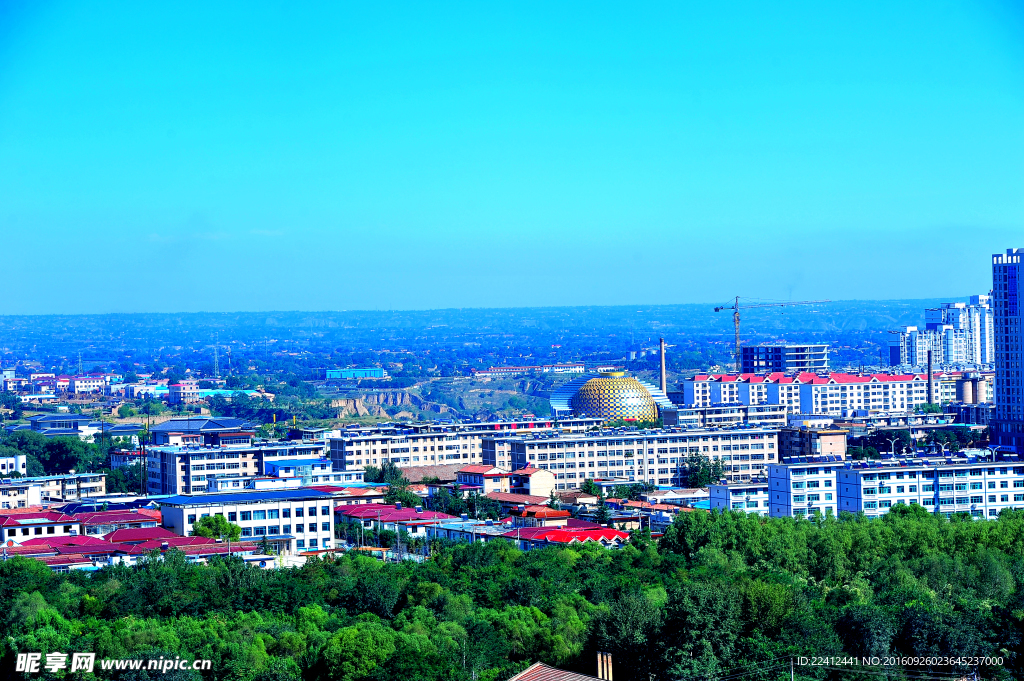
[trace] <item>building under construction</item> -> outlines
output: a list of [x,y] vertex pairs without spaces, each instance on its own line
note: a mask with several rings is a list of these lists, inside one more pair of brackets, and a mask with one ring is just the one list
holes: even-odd
[[741,348],[741,373],[772,373],[776,372],[791,373],[809,372],[816,373],[829,371],[829,346],[825,344],[788,344],[747,346]]

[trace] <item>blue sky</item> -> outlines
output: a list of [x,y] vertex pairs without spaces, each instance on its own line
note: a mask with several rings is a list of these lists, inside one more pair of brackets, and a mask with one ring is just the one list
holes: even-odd
[[785,299],[913,298],[967,295],[990,288],[989,254],[1024,244],[1024,15],[1018,2],[929,2],[914,3],[375,3],[0,3],[0,240],[7,283],[0,313],[305,309],[309,310],[713,302],[738,295]]

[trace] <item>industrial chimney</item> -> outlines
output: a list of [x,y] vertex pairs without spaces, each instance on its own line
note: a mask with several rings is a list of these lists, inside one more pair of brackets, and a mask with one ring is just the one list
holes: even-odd
[[597,678],[605,681],[613,681],[612,668],[612,655],[609,653],[598,651],[597,653],[598,671]]
[[660,387],[663,394],[667,395],[666,366],[666,347],[664,338],[660,338]]
[[928,374],[927,379],[927,399],[929,404],[935,404],[934,395],[934,383],[932,357],[932,350],[927,350],[927,370]]

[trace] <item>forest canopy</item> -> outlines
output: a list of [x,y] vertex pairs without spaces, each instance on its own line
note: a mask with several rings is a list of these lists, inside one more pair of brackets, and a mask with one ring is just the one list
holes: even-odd
[[[257,680],[505,679],[536,660],[594,675],[596,650],[613,653],[616,680],[754,678],[789,679],[789,657],[818,655],[987,656],[1003,657],[1003,665],[979,669],[983,678],[1022,678],[1021,641],[1024,599],[1024,511],[1004,511],[997,520],[946,519],[913,507],[898,507],[880,520],[848,515],[810,520],[767,518],[735,512],[682,513],[658,543],[639,533],[623,550],[608,550],[594,545],[522,551],[507,543],[435,545],[429,562],[386,564],[364,557],[315,558],[299,569],[259,570],[236,558],[195,565],[175,550],[133,566],[116,565],[91,573],[54,574],[44,564],[19,557],[0,563],[0,617],[4,617],[0,663],[13,670],[16,652],[93,651],[100,658],[184,656],[214,660],[207,678]],[[798,667],[797,678],[880,678],[869,674],[838,674],[821,668]],[[199,672],[175,672],[169,678],[199,678]]]

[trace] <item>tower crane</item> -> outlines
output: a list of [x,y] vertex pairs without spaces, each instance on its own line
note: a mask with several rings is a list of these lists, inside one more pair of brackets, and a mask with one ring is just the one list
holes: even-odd
[[804,301],[797,301],[773,303],[757,303],[740,305],[740,296],[736,296],[732,305],[728,305],[716,306],[713,311],[718,312],[724,310],[732,310],[735,335],[735,363],[737,372],[741,371],[741,352],[740,329],[740,310],[745,309],[814,304],[831,302],[828,300]]

